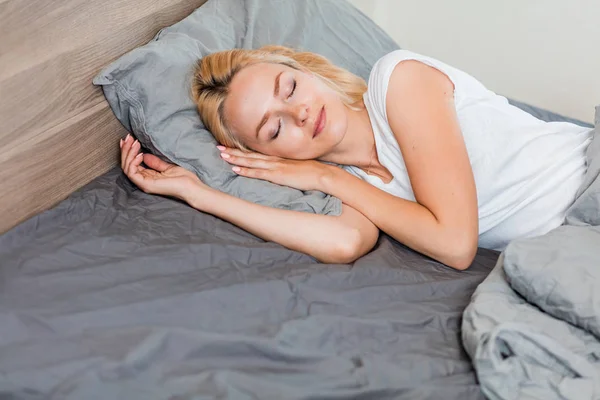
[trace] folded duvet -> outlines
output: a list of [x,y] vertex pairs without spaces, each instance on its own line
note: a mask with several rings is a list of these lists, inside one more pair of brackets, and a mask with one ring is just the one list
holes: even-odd
[[578,199],[567,213],[566,224],[540,237],[514,241],[505,249],[493,271],[477,289],[463,315],[462,330],[463,343],[472,360],[484,394],[491,399],[600,399],[600,136],[598,130],[588,149],[588,171],[583,186],[579,189]]

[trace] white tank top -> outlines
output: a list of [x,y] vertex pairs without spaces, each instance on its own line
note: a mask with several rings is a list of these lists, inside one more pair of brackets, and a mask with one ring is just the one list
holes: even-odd
[[[404,50],[397,50],[381,58],[372,69],[364,99],[374,133],[377,152],[381,164],[388,169],[393,176],[393,180],[386,185],[379,177],[368,175],[360,168],[349,166],[343,167],[349,172],[391,194],[415,202],[414,195],[400,148],[387,120],[386,97],[390,77],[396,65],[403,60],[416,60],[435,68],[445,74],[455,84],[454,96],[456,111],[474,175],[479,205],[479,247],[501,250],[513,239],[541,235],[562,224],[568,207],[574,202],[576,193],[583,180],[586,170],[585,151],[591,140],[592,129],[565,122],[544,122],[509,104],[506,99],[485,88],[481,83],[468,74],[434,59]],[[403,216],[398,216],[400,224]]]

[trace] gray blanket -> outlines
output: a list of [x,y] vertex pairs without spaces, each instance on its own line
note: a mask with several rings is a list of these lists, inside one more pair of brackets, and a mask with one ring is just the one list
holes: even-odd
[[375,250],[352,265],[321,265],[310,257],[261,240],[228,223],[170,199],[148,195],[132,187],[116,169],[75,194],[55,208],[32,219],[0,237],[0,399],[188,400],[209,399],[483,399],[470,362],[460,343],[460,317],[475,287],[485,278],[497,260],[498,253],[481,249],[473,266],[466,272],[455,271],[415,253],[383,234]]
[[600,399],[600,133],[596,132],[588,151],[588,171],[577,200],[567,213],[566,224],[541,237],[512,242],[503,253],[491,274],[477,289],[464,313],[462,334],[465,347],[472,358],[483,391],[489,399]]

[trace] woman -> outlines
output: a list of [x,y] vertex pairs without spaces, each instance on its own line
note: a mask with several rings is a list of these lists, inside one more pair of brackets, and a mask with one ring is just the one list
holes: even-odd
[[129,137],[121,142],[123,168],[128,177],[145,192],[178,197],[199,210],[216,215],[263,238],[315,257],[322,262],[348,263],[368,252],[377,240],[379,229],[415,250],[459,270],[470,266],[478,246],[501,250],[513,239],[543,234],[561,224],[586,172],[585,151],[591,139],[591,130],[567,123],[546,123],[508,104],[505,98],[492,93],[471,76],[434,59],[400,49],[383,57],[374,65],[368,83],[318,55],[275,46],[255,50],[233,50],[212,54],[198,61],[191,89],[202,121],[219,142],[222,156],[238,174],[304,190],[318,190],[339,198],[344,203],[341,216],[317,215],[271,208],[249,203],[209,188],[192,173],[147,154],[139,154],[140,146]]

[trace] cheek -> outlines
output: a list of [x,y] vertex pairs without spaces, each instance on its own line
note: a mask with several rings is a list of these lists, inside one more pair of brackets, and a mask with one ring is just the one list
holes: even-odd
[[343,103],[339,102],[335,104],[335,107],[332,107],[331,114],[329,120],[331,130],[334,138],[344,137],[347,129],[347,110]]
[[301,130],[297,128],[292,128],[294,129],[285,133],[285,136],[278,140],[277,146],[280,151],[288,154],[296,154],[302,151],[306,146],[306,138],[305,134]]
[[314,149],[306,135],[300,132],[288,132],[287,135],[273,142],[271,147],[272,155],[289,159],[308,159],[315,158]]

